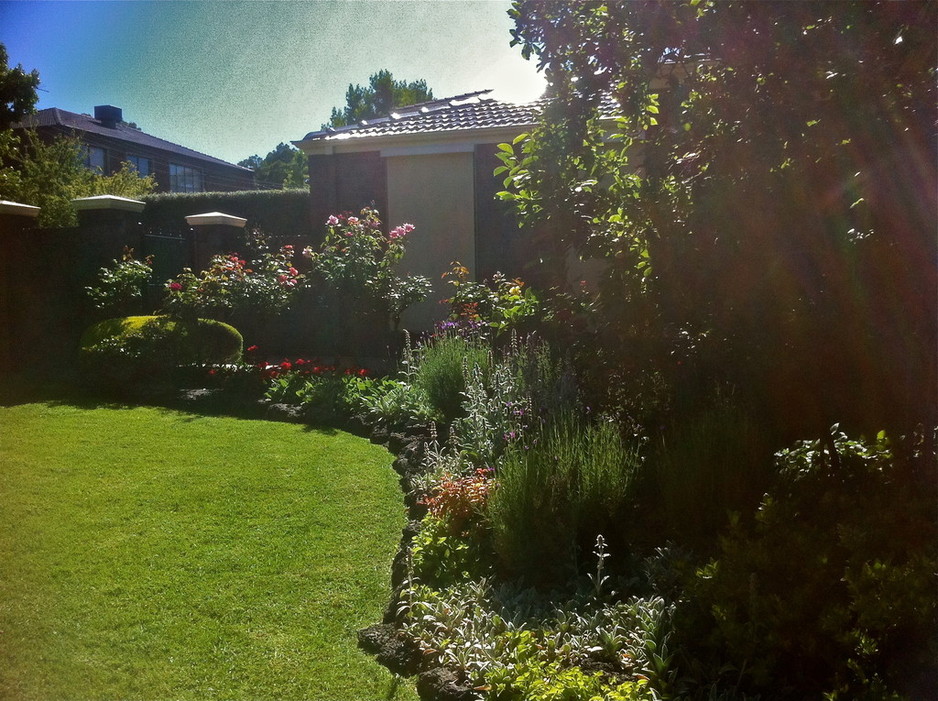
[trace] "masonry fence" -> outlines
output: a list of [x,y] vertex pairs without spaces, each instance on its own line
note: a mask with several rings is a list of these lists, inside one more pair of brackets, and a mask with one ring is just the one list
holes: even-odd
[[49,370],[54,372],[59,364],[73,362],[82,331],[97,318],[84,288],[94,284],[100,269],[121,258],[124,247],[132,248],[137,259],[154,254],[155,281],[145,307],[152,309],[158,306],[163,283],[187,266],[196,271],[206,269],[213,255],[237,250],[243,242],[245,219],[218,212],[198,213],[185,217],[186,226],[172,232],[149,231],[141,222],[144,202],[106,195],[75,200],[79,223],[75,228],[43,229],[34,225],[40,208],[9,202],[0,202],[0,366],[6,371],[13,369]]

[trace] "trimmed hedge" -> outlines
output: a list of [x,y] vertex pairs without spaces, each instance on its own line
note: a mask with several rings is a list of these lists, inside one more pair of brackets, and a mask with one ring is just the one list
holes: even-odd
[[124,391],[171,380],[179,374],[181,367],[204,363],[225,363],[240,360],[243,344],[242,336],[234,327],[219,321],[202,319],[185,321],[166,316],[132,316],[105,320],[93,325],[84,332],[80,341],[79,363],[83,375],[103,389]]
[[277,237],[309,236],[312,232],[309,209],[309,191],[304,189],[228,192],[186,193],[158,193],[140,198],[147,204],[141,216],[141,222],[149,229],[171,231],[185,228],[185,216],[217,211],[247,219],[247,229],[258,229],[266,234]]

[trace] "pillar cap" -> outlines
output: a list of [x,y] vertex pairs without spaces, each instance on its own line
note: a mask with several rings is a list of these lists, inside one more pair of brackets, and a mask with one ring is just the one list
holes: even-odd
[[115,210],[132,212],[137,213],[142,212],[145,207],[145,202],[122,197],[110,195],[100,195],[96,196],[74,199],[71,202],[74,208],[79,211],[96,210]]
[[244,228],[248,219],[218,212],[212,212],[187,216],[185,218],[188,226],[224,225],[239,228]]
[[0,200],[0,214],[9,214],[34,218],[39,215],[41,208],[11,201],[4,200]]

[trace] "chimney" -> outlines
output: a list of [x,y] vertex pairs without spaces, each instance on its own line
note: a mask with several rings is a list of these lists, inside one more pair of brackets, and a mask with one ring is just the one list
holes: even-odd
[[102,125],[109,128],[113,128],[122,121],[122,109],[120,108],[108,105],[100,105],[94,107],[94,118],[102,123]]

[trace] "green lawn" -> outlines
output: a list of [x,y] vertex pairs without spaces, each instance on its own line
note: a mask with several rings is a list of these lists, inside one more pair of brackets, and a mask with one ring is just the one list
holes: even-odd
[[387,451],[343,432],[322,432],[291,424],[199,416],[152,408],[82,407],[68,404],[34,403],[0,408],[0,699],[306,699],[346,701],[417,698],[412,690],[356,648],[356,629],[378,621],[389,596],[389,568],[405,513]]

